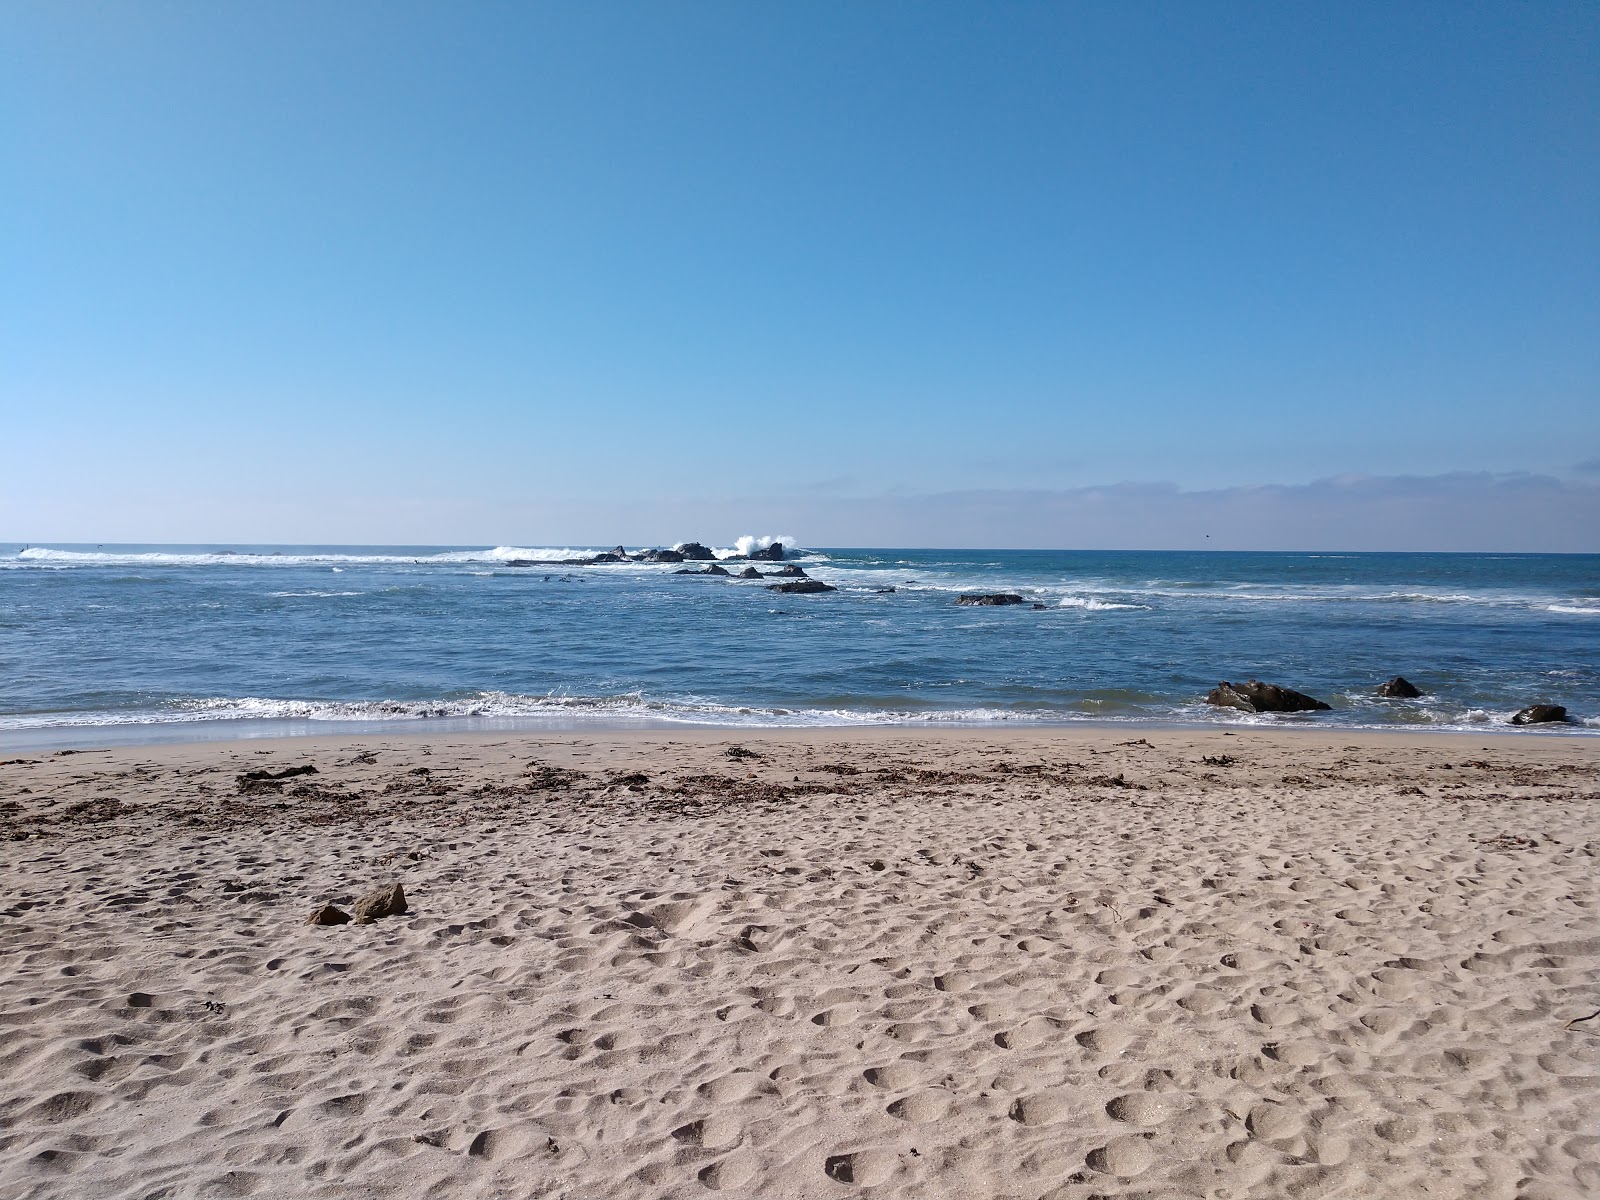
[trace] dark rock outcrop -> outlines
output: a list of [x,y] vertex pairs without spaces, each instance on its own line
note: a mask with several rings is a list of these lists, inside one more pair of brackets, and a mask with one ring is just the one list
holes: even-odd
[[787,564],[777,570],[768,573],[770,577],[780,577],[807,578],[806,573],[800,566],[793,564]]
[[782,543],[775,542],[764,549],[751,552],[747,557],[752,560],[769,561],[783,561],[785,557],[785,551]]
[[784,593],[795,594],[807,594],[837,591],[837,589],[820,581],[807,578],[777,584],[767,585],[768,590]]
[[682,555],[683,560],[694,561],[714,561],[716,557],[710,549],[697,542],[688,542],[676,547],[676,552]]
[[974,606],[1001,606],[1020,605],[1025,602],[1023,596],[1007,593],[997,593],[993,594],[961,594],[956,601],[957,605]]
[[1409,699],[1420,697],[1423,692],[1403,677],[1397,676],[1383,684],[1377,690],[1377,694],[1384,697]]
[[1292,712],[1329,710],[1331,705],[1291,689],[1251,679],[1241,685],[1223,681],[1205,698],[1208,704],[1234,708],[1251,712]]
[[714,563],[699,573],[703,575],[730,576],[731,574],[727,569],[718,564]]
[[1565,706],[1546,704],[1536,704],[1524,708],[1512,716],[1511,723],[1517,725],[1566,722],[1569,718]]
[[354,918],[355,924],[367,924],[384,917],[406,914],[407,903],[402,886],[399,881],[362,896],[355,904]]
[[351,915],[330,904],[320,906],[313,910],[305,924],[317,926],[336,926],[351,922]]
[[762,574],[757,568],[750,566],[739,573],[739,578],[748,579],[757,579],[762,578]]
[[676,549],[652,549],[643,551],[635,557],[637,561],[646,562],[663,562],[668,563],[684,561],[684,556]]

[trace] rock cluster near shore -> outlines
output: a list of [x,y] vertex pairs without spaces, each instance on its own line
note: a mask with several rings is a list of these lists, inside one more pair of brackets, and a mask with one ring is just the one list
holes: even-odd
[[690,561],[707,562],[780,562],[785,560],[785,548],[782,542],[775,542],[763,549],[746,554],[732,554],[720,556],[700,542],[686,542],[669,549],[658,548],[642,550],[631,554],[620,544],[610,550],[593,555],[550,562],[532,559],[508,559],[504,565],[518,568],[559,566],[568,567],[625,563],[673,563]]
[[[677,570],[677,575],[754,581],[778,576],[786,582],[767,584],[766,589],[783,594],[814,595],[837,592],[838,587],[808,577],[802,567],[786,561],[785,545],[779,541],[747,554],[717,555],[710,547],[695,540],[667,548],[646,549],[630,554],[622,544],[593,556],[564,560],[558,564],[515,558],[505,564],[514,567],[567,567],[627,563],[695,563],[704,565]],[[1223,681],[1205,697],[1206,704],[1252,713],[1297,713],[1330,711],[1329,703],[1283,685],[1261,682],[1252,678],[1242,683]],[[1029,607],[1036,611],[1048,611],[1050,607],[1016,593],[959,593],[953,603],[965,607]],[[1570,718],[1565,706],[1539,702],[1517,711],[1509,722],[1518,726],[1567,723]],[[1384,699],[1407,700],[1422,698],[1425,692],[1403,676],[1397,675],[1376,687],[1373,694]],[[762,572],[756,563],[784,563],[778,570]],[[749,563],[736,573],[723,564]],[[894,594],[895,587],[873,589],[875,594]],[[264,780],[260,786],[274,786]]]

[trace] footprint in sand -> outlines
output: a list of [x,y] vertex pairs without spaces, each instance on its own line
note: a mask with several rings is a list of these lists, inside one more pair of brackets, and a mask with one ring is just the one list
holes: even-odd
[[1131,1124],[1154,1126],[1166,1121],[1186,1107],[1186,1097],[1180,1093],[1135,1092],[1115,1098],[1106,1105],[1106,1112],[1112,1119]]
[[740,1124],[729,1115],[715,1114],[709,1117],[692,1122],[673,1130],[671,1135],[677,1140],[698,1145],[707,1149],[718,1149],[732,1145],[739,1140],[742,1130]]
[[824,1171],[831,1178],[842,1183],[851,1183],[863,1186],[871,1186],[884,1182],[893,1174],[898,1164],[897,1156],[887,1150],[865,1150],[831,1156],[825,1160]]
[[1053,1125],[1068,1119],[1074,1115],[1075,1109],[1065,1094],[1054,1092],[1041,1092],[1019,1098],[1013,1102],[1008,1113],[1011,1119],[1029,1127]]
[[950,1111],[951,1098],[948,1092],[938,1088],[919,1091],[890,1103],[885,1110],[891,1117],[911,1123],[923,1123],[941,1119]]
[[699,1179],[710,1190],[728,1190],[740,1188],[751,1180],[756,1173],[757,1162],[752,1155],[742,1152],[735,1152],[703,1169],[699,1174]]
[[1141,1174],[1154,1164],[1156,1156],[1154,1151],[1144,1138],[1136,1136],[1125,1136],[1111,1139],[1106,1145],[1091,1151],[1087,1157],[1087,1164],[1096,1171],[1121,1178],[1130,1178]]

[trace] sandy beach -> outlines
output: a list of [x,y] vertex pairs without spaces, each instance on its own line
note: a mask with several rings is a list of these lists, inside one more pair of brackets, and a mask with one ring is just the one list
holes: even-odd
[[[1305,731],[905,730],[900,729],[297,739],[18,754],[0,768],[5,889],[0,897],[0,1197],[127,1197],[789,1197],[1460,1197],[1551,1200],[1600,1194],[1600,992],[1600,746],[1588,739],[1534,734],[1473,737]],[[368,924],[306,925],[308,914],[400,881],[409,911]]]

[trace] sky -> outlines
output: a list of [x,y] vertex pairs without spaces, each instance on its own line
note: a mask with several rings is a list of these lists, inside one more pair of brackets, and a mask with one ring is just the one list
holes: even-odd
[[645,3],[126,3],[11,0],[0,13],[0,538],[21,541],[649,544],[783,531],[810,545],[1600,550],[1600,3]]

